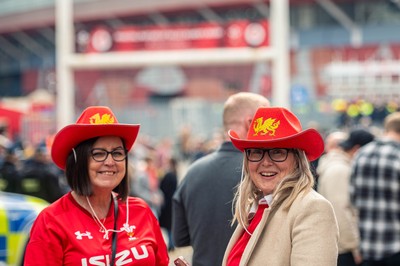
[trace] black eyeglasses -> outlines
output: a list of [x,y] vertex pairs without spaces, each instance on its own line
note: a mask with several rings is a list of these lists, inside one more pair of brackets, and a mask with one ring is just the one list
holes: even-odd
[[125,160],[127,156],[127,150],[120,148],[115,149],[111,151],[108,151],[104,149],[100,148],[96,148],[91,150],[91,155],[93,159],[97,162],[104,162],[107,158],[110,153],[113,159],[114,160],[119,162]]
[[249,149],[245,149],[245,151],[247,159],[251,162],[257,162],[261,161],[264,157],[265,153],[268,153],[269,158],[273,161],[276,162],[282,162],[286,160],[288,156],[290,149],[283,148],[267,149],[251,148]]

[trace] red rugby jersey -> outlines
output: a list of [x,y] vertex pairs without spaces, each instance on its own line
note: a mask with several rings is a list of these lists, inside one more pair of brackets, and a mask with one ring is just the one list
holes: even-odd
[[[104,234],[90,213],[79,205],[73,198],[70,192],[42,211],[37,218],[32,228],[30,237],[25,256],[25,265],[80,265],[84,266],[97,265],[109,265],[111,253],[112,233],[108,234],[108,239],[103,238]],[[129,224],[124,226],[127,217],[126,202],[119,201],[118,212],[117,229],[123,229],[117,233],[117,248],[115,265],[123,265],[146,266],[150,265],[167,266],[169,262],[168,252],[157,220],[148,206],[142,199],[129,197]],[[108,229],[114,229],[114,209],[112,205],[103,225]]]

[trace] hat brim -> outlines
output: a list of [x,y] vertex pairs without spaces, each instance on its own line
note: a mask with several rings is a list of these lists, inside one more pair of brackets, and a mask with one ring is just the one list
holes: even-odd
[[230,129],[228,133],[233,144],[236,148],[243,152],[245,149],[252,148],[290,148],[299,149],[304,151],[309,161],[314,161],[320,157],[324,150],[324,142],[320,134],[314,129],[308,129],[296,134],[285,138],[281,138],[278,140],[251,140],[243,139],[239,138],[238,134]]
[[96,137],[109,136],[117,136],[122,138],[125,144],[125,148],[129,151],[133,145],[137,137],[139,131],[140,125],[114,124],[88,125],[84,124],[80,124],[76,125],[68,125],[62,129],[55,135],[51,151],[51,156],[55,164],[64,171],[67,157],[74,147],[83,141]]

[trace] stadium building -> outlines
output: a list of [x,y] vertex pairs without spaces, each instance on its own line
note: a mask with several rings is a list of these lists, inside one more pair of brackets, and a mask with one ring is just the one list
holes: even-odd
[[[380,106],[393,110],[399,107],[400,60],[400,2],[396,0],[289,0],[289,53],[290,63],[289,98],[290,106],[306,123],[315,121],[323,127],[332,127],[337,121],[337,112],[344,112],[352,117],[371,114]],[[142,125],[141,132],[154,137],[176,136],[183,125],[190,125],[198,134],[211,135],[220,125],[220,115],[223,101],[234,91],[253,91],[267,96],[274,102],[274,90],[273,65],[267,60],[244,60],[240,62],[221,61],[211,63],[185,64],[178,60],[171,59],[165,64],[158,56],[136,65],[109,65],[105,61],[99,67],[77,64],[73,72],[74,117],[89,105],[110,105],[123,122],[136,122]],[[196,50],[243,47],[256,49],[270,46],[271,2],[264,0],[151,0],[147,1],[105,0],[75,0],[73,6],[74,52],[81,55],[115,54],[119,56],[137,51],[137,59],[141,58],[141,51],[149,56],[163,50],[165,56]],[[34,142],[55,131],[57,86],[56,63],[56,14],[57,0],[1,0],[0,8],[0,115],[16,108],[16,97],[31,97],[29,103],[18,104],[18,124],[4,116],[0,122],[13,129],[13,133]]]

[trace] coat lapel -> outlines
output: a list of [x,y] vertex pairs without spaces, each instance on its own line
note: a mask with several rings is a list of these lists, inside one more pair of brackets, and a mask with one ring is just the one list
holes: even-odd
[[[275,213],[279,208],[281,204],[277,205],[271,204],[273,205],[263,211],[263,215],[258,225],[250,238],[248,243],[245,249],[241,259],[240,266],[247,266],[251,255],[253,252],[256,245],[259,241],[259,238],[263,236],[263,232],[268,229],[268,225]],[[236,240],[234,243],[236,243],[237,239]]]

